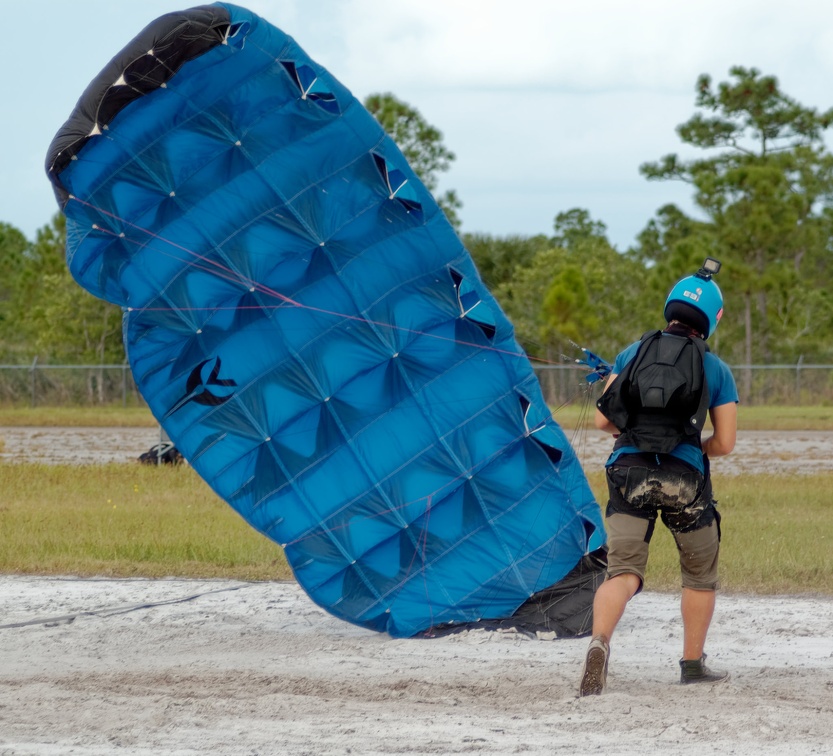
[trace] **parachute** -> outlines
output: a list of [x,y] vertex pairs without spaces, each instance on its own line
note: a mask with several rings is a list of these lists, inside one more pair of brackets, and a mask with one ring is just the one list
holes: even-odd
[[[219,3],[161,16],[142,31],[90,84],[50,146],[46,168],[67,223],[67,261],[73,277],[90,292],[124,308],[124,339],[131,368],[142,395],[176,447],[205,481],[252,526],[281,545],[300,585],[317,604],[344,620],[401,637],[488,620],[505,620],[539,593],[563,607],[574,632],[584,632],[599,565],[588,558],[605,543],[600,512],[568,440],[549,414],[530,364],[454,230],[390,138],[348,90],[280,30],[242,7]],[[578,574],[582,592],[571,582],[556,600],[552,590]]]

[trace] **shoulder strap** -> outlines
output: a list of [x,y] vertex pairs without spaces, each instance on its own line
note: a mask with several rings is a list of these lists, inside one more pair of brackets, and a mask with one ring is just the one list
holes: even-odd
[[620,430],[627,426],[629,415],[629,409],[626,399],[630,389],[631,377],[634,371],[641,362],[652,341],[661,336],[662,332],[658,330],[654,330],[644,333],[640,339],[640,344],[635,355],[609,386],[596,403],[597,408]]
[[699,353],[703,374],[700,398],[697,410],[690,420],[691,425],[700,432],[704,428],[706,418],[710,404],[710,392],[706,375],[705,358],[705,354],[709,350],[708,346],[703,339],[697,338],[691,339]]

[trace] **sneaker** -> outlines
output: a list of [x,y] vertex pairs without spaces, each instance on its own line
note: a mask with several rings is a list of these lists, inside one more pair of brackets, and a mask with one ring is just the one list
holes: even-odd
[[609,645],[603,634],[593,638],[588,648],[582,672],[579,695],[582,697],[592,695],[599,695],[605,690],[608,669]]
[[704,683],[714,683],[724,681],[730,677],[727,671],[713,669],[706,666],[705,662],[707,655],[703,654],[702,658],[695,660],[685,660],[681,659],[679,662],[681,671],[681,684]]

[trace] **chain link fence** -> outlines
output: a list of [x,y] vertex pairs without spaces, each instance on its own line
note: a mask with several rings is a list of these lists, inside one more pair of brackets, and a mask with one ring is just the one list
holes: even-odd
[[125,407],[144,406],[144,402],[136,387],[129,365],[55,365],[39,364],[36,358],[30,365],[0,365],[0,405],[28,406],[88,406],[120,404]]
[[[778,364],[760,365],[730,365],[736,381],[741,401],[745,405],[771,405],[776,406],[833,405],[833,365],[823,364],[807,364],[800,362],[793,365]],[[534,367],[549,406],[558,406],[572,401],[587,390],[587,369],[576,365],[541,365]],[[601,388],[597,388],[596,393],[601,394]]]
[[[29,406],[88,406],[120,404],[127,407],[144,405],[128,365],[46,365],[35,360],[29,365],[0,365],[0,405]],[[833,405],[833,365],[798,363],[794,365],[731,365],[743,403],[749,405]],[[557,406],[574,401],[588,390],[585,367],[569,365],[539,365],[534,367],[549,406]],[[598,387],[590,389],[598,392]]]

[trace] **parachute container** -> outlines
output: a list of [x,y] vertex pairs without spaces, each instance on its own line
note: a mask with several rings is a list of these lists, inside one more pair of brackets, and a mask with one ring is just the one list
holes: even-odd
[[[73,277],[89,292],[124,308],[124,339],[134,379],[154,415],[193,469],[252,526],[282,546],[298,582],[316,603],[347,621],[397,636],[411,636],[433,627],[506,618],[538,592],[553,587],[604,541],[601,516],[574,452],[545,405],[536,379],[507,319],[483,283],[456,233],[391,139],[349,91],[280,30],[242,7],[219,3],[161,16],[127,45],[89,86],[50,147],[46,168],[67,223],[67,261]],[[589,613],[585,598],[574,613]]]

